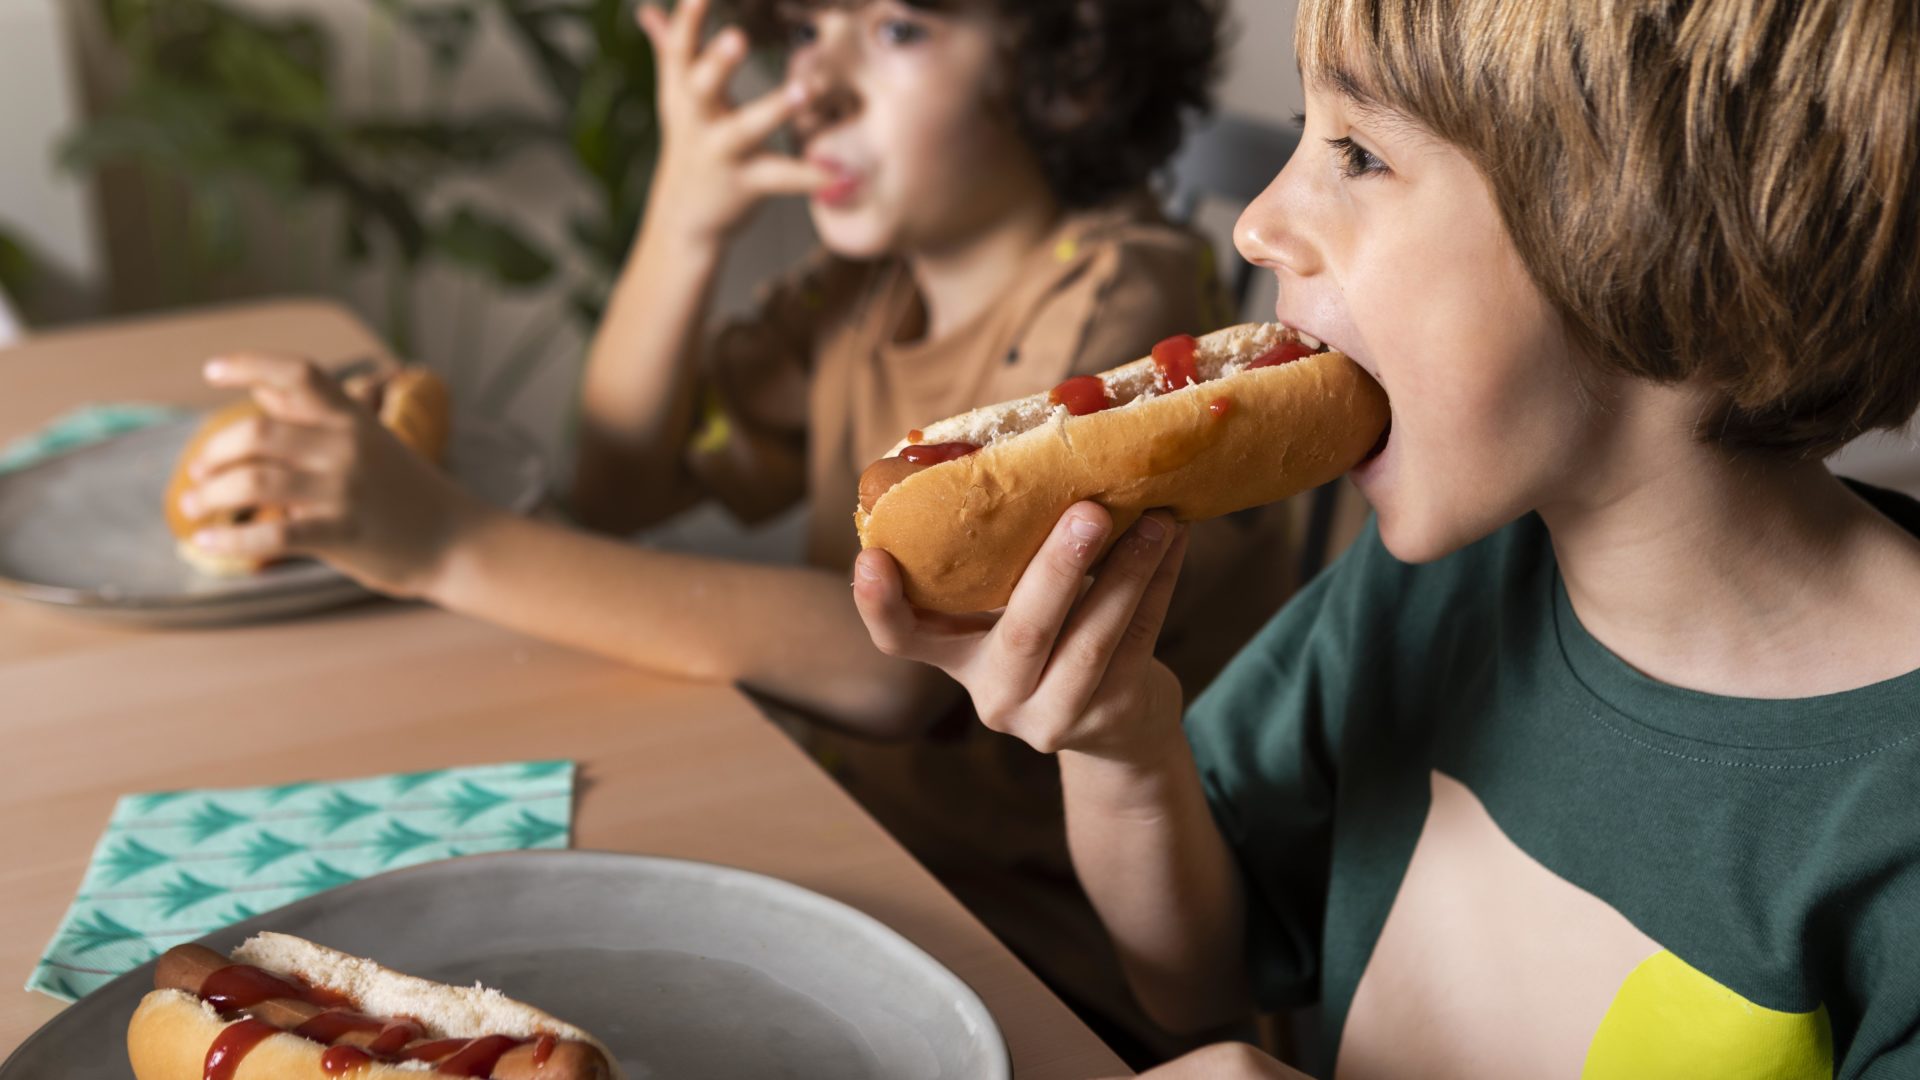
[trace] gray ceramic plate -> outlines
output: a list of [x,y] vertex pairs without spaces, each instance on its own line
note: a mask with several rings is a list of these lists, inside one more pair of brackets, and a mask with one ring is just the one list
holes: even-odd
[[[223,952],[259,929],[284,931],[378,960],[396,969],[454,983],[484,982],[592,1031],[613,1049],[630,1080],[689,1078],[828,1080],[1004,1080],[1011,1074],[1004,1042],[983,1003],[961,980],[900,935],[863,913],[792,884],[745,871],[696,862],[609,853],[564,851],[475,856],[402,869],[305,899],[201,939]],[[151,962],[108,984],[65,1010],[27,1040],[0,1068],[0,1080],[125,1080],[129,1075],[121,1034],[153,975]]]
[[[94,615],[165,624],[219,623],[284,615],[336,605],[368,594],[333,569],[309,560],[293,560],[241,579],[203,576],[179,558],[161,511],[161,499],[174,463],[199,421],[193,420],[147,429],[0,475],[0,593]],[[537,506],[545,491],[546,475],[539,452],[522,433],[500,424],[460,414],[454,421],[447,468],[464,488],[489,502],[524,514]]]

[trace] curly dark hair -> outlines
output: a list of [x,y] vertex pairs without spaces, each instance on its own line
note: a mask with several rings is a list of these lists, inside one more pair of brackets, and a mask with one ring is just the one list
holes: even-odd
[[[1056,197],[1071,208],[1092,206],[1139,188],[1179,147],[1186,115],[1208,112],[1223,39],[1221,0],[905,0],[912,6],[932,10],[989,9],[1004,28],[1002,47],[1004,98]],[[727,6],[758,43],[786,46],[780,0],[735,0]],[[858,6],[861,0],[813,0],[805,6]]]

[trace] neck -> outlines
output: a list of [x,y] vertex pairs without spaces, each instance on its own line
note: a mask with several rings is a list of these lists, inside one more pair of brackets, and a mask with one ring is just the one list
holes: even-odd
[[1809,697],[1864,686],[1920,668],[1920,623],[1907,600],[1920,585],[1920,543],[1859,499],[1820,463],[1737,461],[1695,442],[1677,448],[1669,437],[1662,446],[1616,447],[1597,456],[1588,493],[1576,502],[1541,508],[1571,600],[1583,626],[1613,652],[1651,678],[1706,693],[1753,698]]
[[998,300],[1014,282],[1026,260],[1054,229],[1062,212],[1054,200],[1042,191],[1038,196],[1014,201],[1014,208],[998,217],[991,225],[954,242],[930,247],[909,255],[906,260],[926,311],[925,339],[938,340],[957,330]]

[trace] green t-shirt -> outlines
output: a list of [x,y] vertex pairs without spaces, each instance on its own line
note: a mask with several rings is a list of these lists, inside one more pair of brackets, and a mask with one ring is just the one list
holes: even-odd
[[[1310,1063],[1321,1077],[1731,1078],[1920,1077],[1920,671],[1837,695],[1795,700],[1736,699],[1687,691],[1644,678],[1588,634],[1572,612],[1544,524],[1533,515],[1428,566],[1403,565],[1383,548],[1375,528],[1273,620],[1191,709],[1185,722],[1215,817],[1239,862],[1246,888],[1249,972],[1264,1007],[1321,1002],[1328,1061]],[[1856,485],[1884,513],[1920,535],[1920,502]]]

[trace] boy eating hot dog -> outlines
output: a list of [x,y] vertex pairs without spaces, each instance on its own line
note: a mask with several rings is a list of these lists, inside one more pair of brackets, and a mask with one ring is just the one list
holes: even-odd
[[[1083,598],[1075,586],[1109,524],[1091,503],[1070,509],[991,629],[918,616],[900,601],[896,568],[878,551],[858,560],[855,596],[880,647],[939,665],[967,686],[984,721],[1060,758],[1074,861],[1147,1012],[1174,1028],[1197,1029],[1256,1004],[1321,1004],[1323,1054],[1315,1075],[1346,1077],[1900,1077],[1920,1075],[1920,817],[1920,503],[1833,477],[1822,458],[1864,431],[1906,424],[1920,398],[1920,21],[1913,4],[1523,0],[1305,0],[1297,38],[1308,100],[1302,147],[1237,226],[1240,250],[1279,278],[1278,318],[1345,351],[1380,380],[1394,407],[1385,447],[1352,474],[1377,516],[1355,547],[1285,609],[1184,714],[1179,683],[1150,655],[1186,541],[1151,515],[1121,541]],[[1226,1046],[1166,1067],[1163,1076],[1282,1075],[1270,1058]]]

